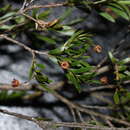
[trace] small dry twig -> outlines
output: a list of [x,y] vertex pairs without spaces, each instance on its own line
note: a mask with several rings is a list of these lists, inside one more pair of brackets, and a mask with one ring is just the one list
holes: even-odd
[[[67,105],[67,106],[72,108],[76,110],[80,110],[79,111],[87,114],[96,116],[104,119],[107,120],[113,121],[118,123],[123,124],[127,126],[130,126],[130,123],[124,120],[121,120],[117,118],[102,114],[88,109],[81,107],[81,106],[70,101],[55,91],[53,91],[52,94],[61,101]],[[38,86],[39,90],[41,90],[45,91],[44,88],[39,87]]]
[[[26,91],[30,90],[37,89],[38,84],[34,84],[34,86],[32,83],[32,85],[28,82],[24,82],[26,83],[21,83],[18,87],[14,87],[10,84],[0,84],[0,90],[7,90],[20,91]],[[54,82],[48,85],[48,87],[52,89],[53,90],[57,90],[61,88],[64,84],[64,82],[62,81],[58,81],[60,82]]]
[[32,55],[36,54],[49,56],[48,51],[39,51],[32,49],[24,44],[18,41],[11,38],[4,34],[0,34],[0,37],[5,39],[20,46],[24,48],[25,50],[29,51]]
[[55,126],[56,127],[63,127],[78,128],[88,128],[98,130],[129,130],[129,128],[116,128],[112,127],[110,128],[102,126],[97,126],[86,123],[82,123],[70,122],[58,122],[48,121],[44,120],[44,117],[43,120],[37,120],[37,118],[28,116],[26,115],[21,114],[13,112],[7,111],[9,110],[0,109],[0,112],[4,114],[6,114],[17,117],[23,119],[31,121],[35,123],[40,127],[45,129],[45,128],[47,129]]
[[67,4],[67,2],[64,2],[60,3],[51,3],[47,5],[37,5],[31,6],[27,8],[26,8],[23,10],[21,11],[24,12],[34,9],[41,8],[52,8],[57,7],[66,6]]

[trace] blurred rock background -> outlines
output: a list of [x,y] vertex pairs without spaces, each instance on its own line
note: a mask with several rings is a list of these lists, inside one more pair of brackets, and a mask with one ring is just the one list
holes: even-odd
[[[129,35],[125,36],[129,30],[127,28],[129,24],[127,21],[121,19],[117,20],[117,23],[111,23],[103,19],[94,11],[89,15],[84,11],[77,8],[73,8],[72,15],[65,20],[66,23],[72,19],[83,17],[86,17],[85,21],[75,27],[78,28],[85,29],[97,34],[94,37],[94,42],[102,46],[104,51],[100,54],[93,54],[90,50],[90,54],[92,57],[89,61],[97,64],[107,53],[109,51],[113,48],[118,45],[119,42],[123,39],[125,39],[119,50],[121,52],[129,46]],[[73,119],[70,113],[67,109],[67,107],[56,99],[50,94],[47,93],[38,99],[33,100],[25,102],[19,101],[0,102],[0,107],[8,110],[31,116],[40,116],[47,117],[51,118],[56,121],[72,121]],[[14,44],[0,42],[0,83],[10,83],[14,77],[22,82],[28,81],[28,76],[29,70],[31,63],[31,55],[26,51],[18,46]],[[38,126],[31,122],[13,117],[12,116],[4,115],[0,113],[0,130],[42,130]],[[63,79],[63,71],[56,65],[55,65],[46,58],[47,57],[39,57],[39,62],[46,64],[46,74],[49,74],[52,79],[59,81]],[[89,96],[85,95],[83,99],[82,95],[79,96],[79,98],[72,99],[74,100],[78,99],[77,102],[81,102],[85,104],[101,104],[104,102],[99,102],[99,100],[90,95]],[[3,0],[0,8],[6,4],[11,4],[15,8],[20,8],[22,4],[22,1],[16,0]],[[61,15],[64,11],[68,9],[67,7],[62,7],[58,8],[53,8],[53,14],[48,19],[54,19]],[[40,5],[47,4],[51,2],[59,2],[59,0],[36,0],[31,4],[36,4]],[[129,55],[129,50],[127,49],[125,54],[120,53],[120,56],[125,56]],[[71,94],[66,91],[64,93],[71,97]],[[22,40],[25,41],[27,36],[23,36]],[[65,130],[68,128],[63,128]]]

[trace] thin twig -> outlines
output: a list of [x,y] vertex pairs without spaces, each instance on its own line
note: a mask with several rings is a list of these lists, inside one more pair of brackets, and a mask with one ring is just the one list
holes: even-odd
[[108,57],[107,55],[106,57],[105,57],[98,63],[97,68],[99,68],[107,61]]
[[0,90],[7,90],[20,91],[24,91],[31,90],[33,88],[32,85],[31,85],[27,83],[23,83],[23,84],[18,85],[20,86],[14,87],[10,84],[0,84]]
[[110,66],[106,65],[107,66],[104,66],[100,68],[96,69],[96,74],[99,75],[106,72],[110,71]]
[[77,121],[75,112],[73,108],[71,107],[69,107],[71,113],[73,117],[74,122],[76,122]]
[[112,101],[108,100],[110,99],[105,98],[101,95],[98,94],[100,93],[92,93],[91,95],[96,98],[103,102],[108,103],[106,104],[111,104],[112,106]]
[[102,109],[106,110],[111,109],[111,110],[115,110],[115,108],[110,106],[96,106],[84,105],[85,104],[81,105],[83,107],[89,109],[97,109],[104,110]]
[[25,12],[33,9],[42,8],[50,8],[59,7],[67,5],[67,2],[62,2],[64,3],[51,3],[47,5],[35,5],[24,9],[22,12]]
[[[61,101],[67,105],[68,106],[73,108],[74,109],[79,110],[79,111],[87,114],[96,116],[102,118],[106,120],[114,121],[118,123],[123,124],[127,126],[130,126],[130,123],[124,120],[121,120],[117,118],[102,114],[88,109],[81,107],[81,106],[74,103],[70,101],[64,97],[60,95],[60,94],[55,91],[54,91],[51,93]],[[39,87],[40,90],[44,90],[44,88]]]
[[88,92],[88,93],[96,91],[99,91],[107,89],[112,89],[116,88],[116,85],[108,84],[110,85],[97,86],[98,87],[86,88],[88,87],[84,88],[83,89],[82,91]]
[[[96,112],[85,108],[78,105],[70,101],[56,92],[57,91],[53,91],[52,94],[64,103],[73,109],[77,110],[84,113],[95,116],[102,118],[106,120],[115,121],[115,122],[123,124],[127,126],[130,126],[130,123],[126,121],[119,119],[106,115],[99,113]],[[44,88],[42,88],[38,86],[37,87],[38,89],[44,91],[45,91]],[[2,112],[1,110],[0,112]]]
[[32,49],[24,44],[16,40],[11,38],[4,34],[0,34],[0,37],[5,39],[20,46],[24,48],[24,49],[28,51],[33,55],[34,55],[34,52],[36,54],[49,56],[48,51],[40,51]]
[[78,110],[76,110],[76,112],[81,122],[84,122],[84,120],[82,116],[80,111]]
[[112,129],[114,127],[112,123],[110,122],[112,121],[106,120],[106,122]]
[[21,114],[13,112],[8,111],[4,109],[0,109],[0,112],[6,114],[14,116],[19,118],[24,119],[31,121],[35,121],[34,120],[32,117]]
[[30,0],[29,2],[26,0],[24,0],[23,4],[20,10],[21,12],[24,8],[25,10],[25,7],[29,6],[34,0]]
[[[32,83],[32,85],[28,82],[24,83],[21,83],[19,86],[15,87],[14,87],[10,84],[0,84],[0,90],[7,90],[20,91],[26,91],[34,89],[34,88],[37,89],[38,84],[34,84],[34,86]],[[48,87],[52,89],[53,90],[57,90],[61,88],[64,84],[64,81],[60,81],[58,82],[54,82],[48,85]]]
[[42,128],[47,128],[55,126],[58,127],[63,127],[78,128],[89,128],[99,130],[99,129],[102,130],[127,130],[130,128],[123,128],[125,129],[121,128],[113,128],[115,127],[110,128],[102,126],[95,126],[87,123],[83,123],[69,122],[57,122],[49,121],[45,121],[43,117],[43,120],[37,120],[37,118],[21,114],[13,112],[7,111],[9,110],[0,109],[0,112],[4,114],[6,114],[17,117],[18,118],[19,118],[31,121],[35,123],[41,127]]
[[26,14],[22,12],[19,14],[21,14],[31,20],[35,22],[37,22],[37,20],[29,15]]

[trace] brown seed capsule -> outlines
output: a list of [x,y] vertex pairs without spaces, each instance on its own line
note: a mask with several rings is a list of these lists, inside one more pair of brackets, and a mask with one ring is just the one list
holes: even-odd
[[19,80],[13,79],[11,84],[13,88],[14,87],[18,87],[20,84]]
[[100,45],[96,45],[93,49],[95,52],[100,53],[102,52],[102,47]]
[[103,10],[114,18],[117,18],[117,15],[113,12],[111,8],[105,8],[105,10]]
[[101,83],[106,84],[108,83],[108,78],[109,77],[105,76],[101,78],[100,79]]
[[60,64],[61,68],[64,69],[68,69],[70,66],[68,62],[69,61],[62,61]]

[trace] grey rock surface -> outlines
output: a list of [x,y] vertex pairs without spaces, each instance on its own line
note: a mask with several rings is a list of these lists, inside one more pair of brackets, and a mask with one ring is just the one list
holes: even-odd
[[[0,83],[10,83],[14,77],[22,82],[24,82],[28,80],[28,71],[31,64],[31,55],[27,52],[16,45],[0,45]],[[91,56],[92,54],[92,59],[90,59],[90,62],[98,63],[106,53],[114,47],[123,38],[124,34],[127,30],[127,28],[126,30],[127,24],[122,26],[122,28],[121,29],[119,24],[115,25],[111,24],[106,25],[106,23],[102,24],[97,15],[96,15],[94,11],[92,14],[88,16],[86,20],[82,25],[78,25],[79,28],[85,28],[89,30],[98,31],[98,35],[95,36],[94,40],[96,44],[98,44],[102,45],[104,49],[102,54],[94,54],[90,52]],[[0,108],[5,109],[27,115],[32,116],[43,116],[51,118],[55,120],[56,121],[71,121],[72,117],[64,105],[57,101],[56,97],[55,99],[51,94],[45,93],[47,94],[44,94],[40,102],[36,106],[37,102],[32,102],[33,105],[29,104],[18,104],[18,106],[13,106],[5,105],[7,106],[0,105]],[[0,114],[0,130],[42,130],[37,125],[31,122],[14,117],[3,114]],[[47,64],[46,62],[47,66],[45,73],[50,75],[50,77],[54,80],[59,81],[57,80],[62,80],[62,76],[63,72],[58,66],[53,66],[55,65],[51,62],[52,63]],[[87,14],[80,10],[76,9],[74,9],[71,19],[75,19],[75,18],[87,15]],[[51,17],[52,20],[64,12],[67,8],[62,8],[58,9],[59,8],[55,9],[53,13],[54,13]],[[84,102],[89,104],[93,102],[94,104],[98,102],[99,101],[91,97],[85,97]],[[40,4],[41,4],[53,2],[60,2],[57,0],[51,0],[47,1],[37,0],[33,3]],[[11,2],[14,8],[20,8],[20,4],[13,1],[9,1],[5,0],[5,3]],[[41,59],[48,59],[45,57],[43,57],[38,60],[42,63]],[[128,44],[126,41],[123,45]],[[61,75],[58,78],[57,74]],[[69,18],[66,22],[70,20]],[[78,102],[82,102],[84,101],[80,101]]]
[[[43,129],[39,128],[40,127],[36,125],[36,124],[29,121],[24,121],[26,120],[21,119],[11,116],[3,114],[0,114],[0,129],[3,130],[41,130]],[[30,107],[21,107],[23,108],[19,107],[14,107],[16,106],[10,107],[0,106],[0,109],[5,109],[9,111],[20,113],[26,115],[32,116],[33,117],[38,116],[38,113]]]

